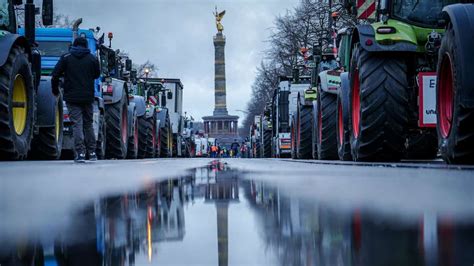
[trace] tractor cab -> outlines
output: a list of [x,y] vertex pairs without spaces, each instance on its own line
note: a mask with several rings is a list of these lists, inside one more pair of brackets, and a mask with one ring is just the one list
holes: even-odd
[[467,0],[396,0],[392,0],[389,7],[381,6],[381,10],[386,12],[388,11],[393,18],[407,23],[427,28],[443,28],[445,23],[442,14],[442,10],[445,6],[458,3],[470,3],[473,1]]

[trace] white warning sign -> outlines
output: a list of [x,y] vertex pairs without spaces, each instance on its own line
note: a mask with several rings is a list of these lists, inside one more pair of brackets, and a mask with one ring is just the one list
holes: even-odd
[[419,92],[419,127],[436,127],[437,120],[436,113],[437,115],[436,104],[436,87],[437,77],[435,72],[424,72],[418,74]]

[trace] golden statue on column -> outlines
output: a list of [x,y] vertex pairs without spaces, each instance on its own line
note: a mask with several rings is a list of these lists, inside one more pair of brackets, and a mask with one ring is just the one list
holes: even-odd
[[221,22],[224,16],[226,11],[218,12],[216,6],[215,11],[215,13],[214,13],[216,21],[216,25],[218,32],[222,32],[224,29],[224,28]]

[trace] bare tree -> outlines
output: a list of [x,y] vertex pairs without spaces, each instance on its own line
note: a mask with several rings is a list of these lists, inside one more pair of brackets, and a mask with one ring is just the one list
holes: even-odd
[[[262,114],[265,106],[271,99],[274,91],[278,84],[278,77],[284,75],[290,75],[293,68],[299,66],[303,65],[304,58],[300,55],[300,49],[326,45],[332,42],[332,35],[335,30],[341,28],[355,25],[357,22],[355,18],[344,9],[341,1],[333,1],[331,7],[328,1],[314,0],[302,0],[297,7],[283,15],[276,17],[273,28],[271,28],[271,34],[267,42],[269,46],[264,52],[264,57],[260,65],[257,69],[257,74],[252,87],[252,95],[247,105],[247,109],[248,113],[243,122],[244,129],[248,129],[253,122],[255,115]],[[330,18],[337,17],[330,28]],[[309,74],[309,69],[303,69],[303,74]]]

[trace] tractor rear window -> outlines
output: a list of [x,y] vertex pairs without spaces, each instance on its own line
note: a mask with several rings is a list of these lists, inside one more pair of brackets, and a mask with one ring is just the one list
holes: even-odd
[[4,29],[8,29],[10,24],[10,18],[9,9],[9,5],[7,0],[0,0],[0,28]]
[[51,42],[39,41],[39,48],[41,55],[41,56],[50,57],[59,57],[69,52],[69,48],[71,44],[70,42]]
[[416,24],[424,25],[429,26],[435,26],[437,25],[444,5],[451,3],[456,1],[438,0],[394,0],[393,12],[394,16],[399,19],[412,22]]

